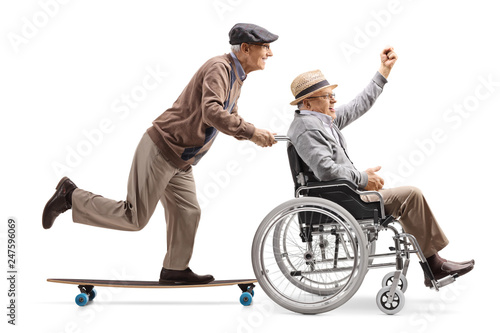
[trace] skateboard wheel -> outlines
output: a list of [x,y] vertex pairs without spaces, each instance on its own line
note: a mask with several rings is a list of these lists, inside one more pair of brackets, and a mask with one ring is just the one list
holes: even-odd
[[93,288],[90,293],[89,296],[89,301],[93,301],[93,298],[94,300],[97,294],[97,292],[95,288]]
[[88,303],[89,299],[88,295],[84,293],[80,293],[82,294],[78,294],[75,299],[76,304],[80,306],[84,306]]
[[245,306],[249,306],[252,302],[252,295],[248,292],[243,292],[241,296],[240,297],[240,303]]
[[[251,291],[251,295],[253,298],[254,294],[255,294],[253,288]],[[249,287],[248,287],[247,290],[251,288]]]

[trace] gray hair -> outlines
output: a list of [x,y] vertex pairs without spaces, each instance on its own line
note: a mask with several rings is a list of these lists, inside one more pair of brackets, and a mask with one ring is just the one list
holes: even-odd
[[297,104],[297,108],[300,109],[304,107],[303,101],[301,101]]
[[235,45],[231,45],[231,47],[230,47],[232,52],[236,54],[237,53],[241,51],[241,44],[237,44]]

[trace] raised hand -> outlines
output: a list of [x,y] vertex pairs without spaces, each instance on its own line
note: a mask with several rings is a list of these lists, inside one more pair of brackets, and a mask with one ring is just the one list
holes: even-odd
[[383,76],[387,78],[393,67],[398,58],[397,54],[394,52],[394,48],[389,46],[383,49],[380,55],[381,61],[381,65],[379,71]]

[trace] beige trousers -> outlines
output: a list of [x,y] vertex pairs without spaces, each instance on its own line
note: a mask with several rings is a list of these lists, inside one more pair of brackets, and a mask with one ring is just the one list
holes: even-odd
[[[427,202],[421,191],[417,187],[403,186],[389,189],[383,189],[379,191],[384,200],[384,207],[386,215],[392,215],[400,220],[405,232],[413,235],[417,240],[422,250],[425,257],[428,258],[444,248],[449,242],[433,215]],[[362,196],[365,201],[378,201],[378,197],[372,195]]]
[[147,133],[145,133],[136,150],[130,172],[128,183],[128,191],[126,201],[114,201],[81,189],[76,189],[73,193],[72,200],[73,222],[104,228],[129,231],[138,231],[145,227],[155,210],[157,204],[160,200],[164,208],[167,228],[167,252],[164,259],[163,268],[181,270],[187,268],[192,254],[196,232],[200,218],[201,211],[197,200],[194,180],[191,167],[188,171],[180,170],[164,158]]

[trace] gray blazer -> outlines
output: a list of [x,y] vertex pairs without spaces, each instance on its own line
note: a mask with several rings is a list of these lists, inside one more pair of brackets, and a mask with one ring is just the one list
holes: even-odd
[[352,100],[348,103],[335,108],[336,114],[336,118],[333,122],[333,128],[338,134],[340,141],[339,143],[330,132],[328,133],[320,119],[312,115],[302,114],[297,110],[293,121],[287,134],[302,160],[308,165],[316,177],[321,181],[327,181],[341,178],[348,179],[355,183],[361,189],[366,187],[368,180],[367,173],[359,171],[355,168],[347,153],[346,142],[340,131],[342,129],[364,114],[372,107],[387,81],[378,71],[365,89]]

